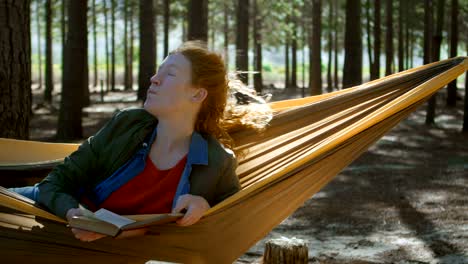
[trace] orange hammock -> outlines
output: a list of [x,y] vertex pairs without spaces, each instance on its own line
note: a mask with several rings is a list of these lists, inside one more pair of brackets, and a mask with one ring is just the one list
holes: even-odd
[[[19,199],[0,192],[0,251],[2,260],[7,262],[30,263],[87,263],[93,261],[104,261],[108,263],[143,263],[149,259],[188,263],[230,263],[235,260],[324,186],[336,175],[370,146],[419,106],[439,89],[465,72],[468,67],[468,58],[453,58],[412,69],[352,88],[318,96],[270,103],[276,113],[268,128],[262,135],[246,130],[235,131],[232,135],[240,149],[247,150],[247,155],[239,161],[238,173],[242,187],[241,191],[210,209],[198,223],[189,227],[180,227],[174,224],[151,227],[151,234],[135,238],[119,240],[108,238],[89,243],[75,239],[64,221]],[[0,155],[0,166],[18,167],[42,163],[34,160],[34,148],[29,148],[30,156],[20,162],[14,161],[15,150],[2,148],[2,152],[8,151],[8,155]],[[38,144],[38,153],[48,153],[46,146],[42,151]],[[60,149],[61,144],[48,146]],[[2,140],[0,146],[10,141]],[[16,142],[21,145],[29,142]]]

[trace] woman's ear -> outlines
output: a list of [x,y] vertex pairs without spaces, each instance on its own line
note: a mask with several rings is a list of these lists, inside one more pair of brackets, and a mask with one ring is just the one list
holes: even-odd
[[206,89],[202,88],[198,88],[195,92],[192,97],[192,101],[195,102],[201,102],[207,97],[208,93]]

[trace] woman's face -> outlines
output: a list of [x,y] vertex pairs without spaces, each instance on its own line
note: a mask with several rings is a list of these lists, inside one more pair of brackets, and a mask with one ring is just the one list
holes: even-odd
[[158,69],[157,73],[151,77],[151,84],[147,92],[147,98],[144,104],[145,109],[156,117],[160,117],[168,115],[173,115],[177,113],[182,114],[187,114],[187,111],[193,111],[192,98],[193,94],[196,90],[191,83],[191,64],[189,60],[181,54],[178,53],[167,56]]

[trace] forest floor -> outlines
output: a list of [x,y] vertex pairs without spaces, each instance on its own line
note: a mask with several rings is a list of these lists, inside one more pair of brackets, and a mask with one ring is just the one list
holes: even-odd
[[[468,263],[468,134],[461,133],[463,114],[461,100],[456,108],[446,108],[441,106],[443,100],[440,95],[435,126],[424,126],[425,105],[398,125],[343,171],[329,184],[305,203],[234,263],[261,263],[265,242],[271,239],[283,237],[303,239],[309,247],[309,262],[330,264],[341,263],[452,263],[457,264]],[[96,103],[84,110],[86,114],[83,124],[85,137],[92,135],[111,117],[115,110],[131,106],[140,106],[142,103],[135,103],[135,93],[116,92],[105,95],[104,103]],[[35,89],[33,106],[35,114],[31,122],[31,139],[36,140],[54,141],[58,112],[58,104],[51,107],[36,107],[41,98],[39,91]],[[287,95],[274,93],[273,100],[284,99]],[[100,101],[99,94],[92,94],[92,101]]]

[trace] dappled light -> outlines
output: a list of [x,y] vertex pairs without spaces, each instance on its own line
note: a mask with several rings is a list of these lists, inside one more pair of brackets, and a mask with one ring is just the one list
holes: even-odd
[[[468,263],[468,69],[467,0],[434,1],[290,0],[60,0],[0,1],[0,221],[0,254],[7,263],[135,263],[160,264],[159,260],[181,263],[268,263],[270,241],[300,241],[304,262],[316,264],[409,263]],[[95,211],[103,208],[139,221],[136,225],[117,226],[96,217]],[[280,246],[276,257],[281,264],[288,256],[288,247]],[[173,222],[143,222],[156,214]],[[170,212],[180,213],[177,220]]]

